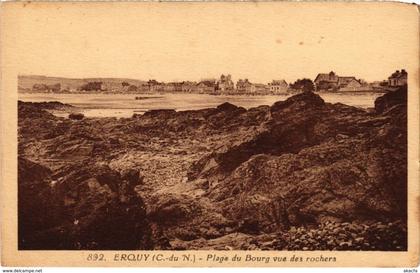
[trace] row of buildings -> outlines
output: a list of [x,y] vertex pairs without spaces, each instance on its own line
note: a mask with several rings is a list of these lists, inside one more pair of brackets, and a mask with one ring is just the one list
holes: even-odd
[[303,81],[310,86],[309,90],[319,92],[347,92],[370,91],[383,91],[407,84],[407,73],[403,68],[401,71],[397,70],[389,76],[387,80],[370,83],[364,81],[353,76],[340,76],[332,71],[328,73],[319,73],[313,82],[309,79],[299,80],[293,84],[289,84],[284,80],[272,80],[272,82],[265,84],[252,82],[247,79],[240,79],[234,84],[231,75],[221,75],[219,79],[204,79],[198,82],[193,81],[171,82],[159,82],[155,80],[131,82],[124,81],[120,83],[119,82],[93,81],[87,82],[82,85],[76,90],[72,90],[62,89],[60,84],[49,85],[43,84],[33,84],[32,91],[43,92],[64,92],[89,91],[125,93],[149,92],[156,93],[195,93],[218,94],[255,94],[262,95],[271,94],[275,95],[302,92],[302,90],[295,90],[300,88],[299,81]]
[[329,73],[321,73],[317,75],[314,81],[316,91],[357,91],[361,88],[367,88],[366,84],[362,83],[362,81],[358,80],[353,76],[339,76],[332,71]]
[[236,86],[232,79],[231,75],[221,75],[219,79],[204,79],[198,82],[189,81],[164,83],[153,80],[148,81],[147,83],[140,86],[133,87],[133,86],[127,88],[128,91],[138,91],[161,92],[172,92],[195,93],[220,94],[280,94],[287,93],[288,89],[288,83],[284,80],[273,80],[270,84],[253,83],[246,79],[241,79],[237,81]]
[[[234,84],[231,75],[224,75],[222,74],[218,80],[214,79],[206,79],[199,82],[183,81],[185,82],[159,83],[155,81],[149,81],[148,84],[142,87],[142,91],[163,92],[176,92],[197,93],[220,94],[286,94],[292,92],[299,92],[299,90],[295,90],[284,80],[274,80],[268,84],[256,83],[252,82],[247,79],[240,79]],[[403,69],[396,71],[389,76],[387,80],[379,82],[368,83],[363,80],[358,79],[354,76],[339,76],[333,71],[326,73],[319,73],[314,80],[314,91],[321,92],[347,92],[380,91],[389,88],[401,86],[407,84],[407,72]]]
[[401,71],[397,70],[388,77],[388,80],[379,81],[368,83],[364,81],[353,76],[340,76],[336,74],[332,71],[329,73],[322,73],[318,74],[314,81],[315,89],[317,91],[349,92],[366,91],[379,91],[391,88],[407,85],[408,74],[403,68]]

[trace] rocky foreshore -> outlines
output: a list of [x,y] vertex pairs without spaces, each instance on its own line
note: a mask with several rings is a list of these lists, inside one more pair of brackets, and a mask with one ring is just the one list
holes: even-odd
[[169,110],[151,111],[128,118],[63,118],[51,114],[54,110],[72,106],[56,103],[18,103],[19,141],[19,249],[245,249],[330,250],[406,250],[407,246],[407,138],[406,89],[402,89],[377,98],[374,112],[341,104],[329,104],[313,93],[303,93],[272,105],[246,109],[225,102],[216,108],[178,112]]

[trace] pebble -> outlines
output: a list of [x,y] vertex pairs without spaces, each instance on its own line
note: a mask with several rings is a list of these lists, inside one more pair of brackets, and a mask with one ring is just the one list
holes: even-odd
[[390,223],[385,225],[380,222],[369,224],[371,225],[344,222],[343,223],[326,222],[319,225],[318,229],[307,229],[303,227],[291,227],[284,238],[289,238],[288,243],[283,241],[281,249],[298,250],[332,250],[336,249],[347,250],[401,250],[406,249],[406,227],[400,223]]

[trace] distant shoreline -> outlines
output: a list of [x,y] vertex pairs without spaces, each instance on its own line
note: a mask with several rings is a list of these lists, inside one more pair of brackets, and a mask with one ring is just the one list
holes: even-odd
[[[59,95],[63,94],[68,95],[74,94],[75,95],[102,95],[100,94],[107,95],[151,95],[160,96],[168,94],[175,95],[201,95],[224,96],[251,96],[249,97],[256,96],[289,96],[298,94],[300,93],[294,92],[287,93],[281,94],[267,94],[257,93],[253,94],[245,93],[247,94],[241,93],[226,93],[222,94],[204,93],[198,93],[176,92],[132,92],[102,92],[104,91],[98,92],[42,92],[22,91],[18,91],[18,94],[44,94]],[[371,93],[380,94],[384,94],[388,92],[384,90],[378,91],[380,90],[368,90],[364,91],[345,91],[341,92],[337,91],[338,92],[325,91],[313,92],[319,94],[327,94],[350,95],[367,94]]]
[[[143,113],[148,110],[161,109],[173,109],[177,111],[188,110],[196,110],[214,107],[226,102],[248,109],[262,105],[271,105],[278,101],[283,101],[292,96],[294,94],[276,95],[214,95],[206,94],[186,93],[144,94],[125,93],[123,94],[99,93],[71,94],[55,93],[22,93],[18,95],[18,100],[29,102],[41,102],[56,101],[72,105],[83,110],[86,117],[130,117],[138,110]],[[383,93],[364,92],[352,93],[332,93],[325,92],[316,94],[323,98],[326,102],[333,103],[340,103],[355,107],[366,109],[373,108],[375,98],[382,95]]]

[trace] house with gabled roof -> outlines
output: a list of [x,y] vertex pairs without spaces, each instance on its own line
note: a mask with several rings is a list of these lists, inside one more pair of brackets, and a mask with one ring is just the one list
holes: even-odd
[[249,93],[251,92],[252,84],[248,79],[243,79],[245,80],[239,79],[236,84],[236,87],[237,93]]
[[229,73],[226,77],[223,73],[218,81],[217,80],[216,89],[217,91],[223,93],[230,93],[234,91],[234,84],[232,80],[231,76]]
[[196,86],[196,90],[200,93],[215,93],[216,87],[216,80],[212,79],[207,79],[199,82]]
[[393,87],[403,86],[407,84],[408,73],[403,69],[400,71],[398,70],[395,72],[389,77],[388,78],[388,86]]
[[271,93],[276,94],[283,94],[287,93],[288,89],[288,84],[284,79],[282,80],[274,80],[270,83],[268,83],[269,88]]
[[335,74],[332,70],[330,73],[322,73],[318,74],[314,81],[316,89],[316,91],[347,91],[351,90],[356,91],[362,87],[362,83],[353,76],[339,76]]
[[251,93],[254,94],[267,94],[269,93],[269,89],[267,85],[265,84],[257,83],[253,83],[251,87]]
[[193,93],[197,91],[197,84],[196,82],[188,81],[183,81],[181,86],[182,92],[187,93]]

